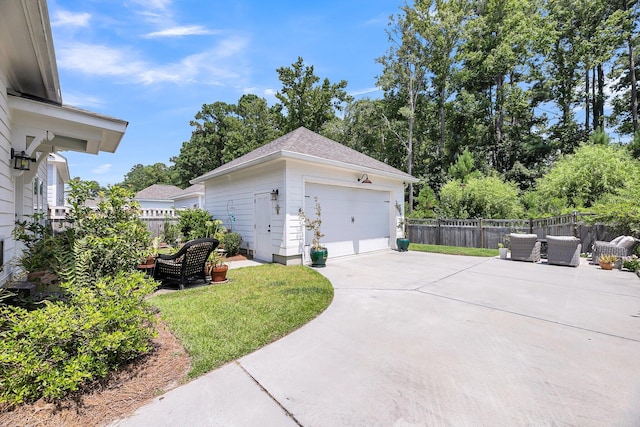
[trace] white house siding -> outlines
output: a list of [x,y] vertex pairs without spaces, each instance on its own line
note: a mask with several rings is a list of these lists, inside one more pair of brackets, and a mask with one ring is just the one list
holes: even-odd
[[136,199],[139,204],[142,210],[149,209],[154,209],[169,210],[174,208],[174,204],[173,200],[154,200]]
[[0,238],[4,243],[3,257],[4,263],[4,269],[0,273],[0,285],[6,281],[10,273],[10,266],[6,263],[13,257],[15,250],[15,244],[11,237],[14,221],[14,185],[11,178],[11,169],[9,163],[11,143],[10,140],[11,136],[8,105],[7,98],[6,81],[4,70],[0,64],[0,155],[4,159],[0,164]]
[[[271,245],[276,256],[284,256],[288,253],[282,237],[286,209],[284,205],[287,195],[284,186],[284,162],[280,160],[246,170],[232,173],[205,181],[205,209],[212,214],[214,218],[222,220],[225,226],[235,232],[239,233],[243,239],[242,247],[252,254],[255,250],[255,208],[254,201],[257,194],[269,194],[275,189],[279,189],[278,201],[270,201],[271,207]],[[280,213],[276,213],[276,206],[280,206]]]
[[174,199],[174,203],[175,207],[179,209],[184,208],[196,208],[201,207],[201,204],[200,199],[197,195],[192,197],[187,197],[178,199]]
[[57,164],[49,163],[47,166],[48,175],[47,178],[48,185],[47,186],[47,202],[50,207],[59,206],[64,206],[65,202],[64,197],[64,183],[56,165]]

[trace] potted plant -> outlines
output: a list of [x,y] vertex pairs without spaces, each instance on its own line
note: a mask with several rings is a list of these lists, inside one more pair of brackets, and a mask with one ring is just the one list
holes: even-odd
[[614,255],[602,255],[598,260],[599,266],[600,264],[601,269],[606,270],[611,270],[613,269],[618,258]]
[[507,258],[508,248],[505,247],[503,243],[498,243],[498,247],[500,259],[505,259]]
[[147,254],[144,263],[146,265],[150,265],[154,264],[159,252],[161,241],[162,243],[162,237],[158,236],[153,238],[151,242],[151,246],[148,253]]
[[314,197],[316,213],[316,218],[312,220],[308,217],[306,215],[302,208],[299,209],[299,216],[305,227],[309,230],[313,232],[312,242],[310,250],[310,255],[313,267],[325,267],[328,254],[327,248],[322,246],[320,239],[325,236],[321,232],[321,208],[317,196]]
[[229,267],[227,263],[225,262],[225,258],[222,251],[215,249],[210,254],[205,265],[206,274],[210,276],[212,283],[219,283],[227,281],[227,272]]
[[406,222],[405,218],[400,218],[398,222],[398,228],[400,232],[402,237],[397,237],[396,242],[398,251],[403,252],[408,251],[410,241],[408,237],[408,231],[406,228]]

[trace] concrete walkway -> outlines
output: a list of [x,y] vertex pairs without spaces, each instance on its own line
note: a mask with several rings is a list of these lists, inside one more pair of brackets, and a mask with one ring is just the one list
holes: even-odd
[[414,252],[385,252],[340,259],[329,259],[327,268],[319,270],[335,285],[335,300],[321,316],[287,337],[157,398],[127,419],[114,424],[120,426],[500,426],[560,425],[577,426],[639,426],[640,418],[640,279],[630,272],[606,271],[585,263],[577,268],[534,264],[489,258],[464,257]]

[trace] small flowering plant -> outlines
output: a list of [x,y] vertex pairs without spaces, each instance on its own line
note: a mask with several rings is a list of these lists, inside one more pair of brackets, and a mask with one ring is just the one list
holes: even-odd
[[622,258],[622,265],[624,269],[634,272],[637,272],[640,268],[640,260],[637,255],[633,255]]

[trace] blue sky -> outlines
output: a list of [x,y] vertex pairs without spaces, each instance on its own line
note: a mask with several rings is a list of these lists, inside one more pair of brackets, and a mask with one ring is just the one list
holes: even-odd
[[189,140],[191,133],[190,121],[202,105],[219,101],[234,103],[245,93],[253,93],[267,99],[270,105],[276,102],[275,94],[281,87],[276,68],[290,65],[301,55],[307,65],[313,65],[316,76],[336,82],[343,79],[348,81],[347,92],[356,97],[379,97],[382,93],[375,88],[376,76],[382,72],[375,59],[385,54],[389,46],[386,31],[390,15],[397,14],[404,0],[353,0],[293,1],[231,0],[227,1],[199,0],[49,0],[48,4],[64,104],[79,107],[128,121],[128,129],[116,153],[93,155],[63,152],[68,159],[71,175],[99,182],[103,185],[119,183],[135,164],[169,163],[170,157],[177,155],[183,142]]

